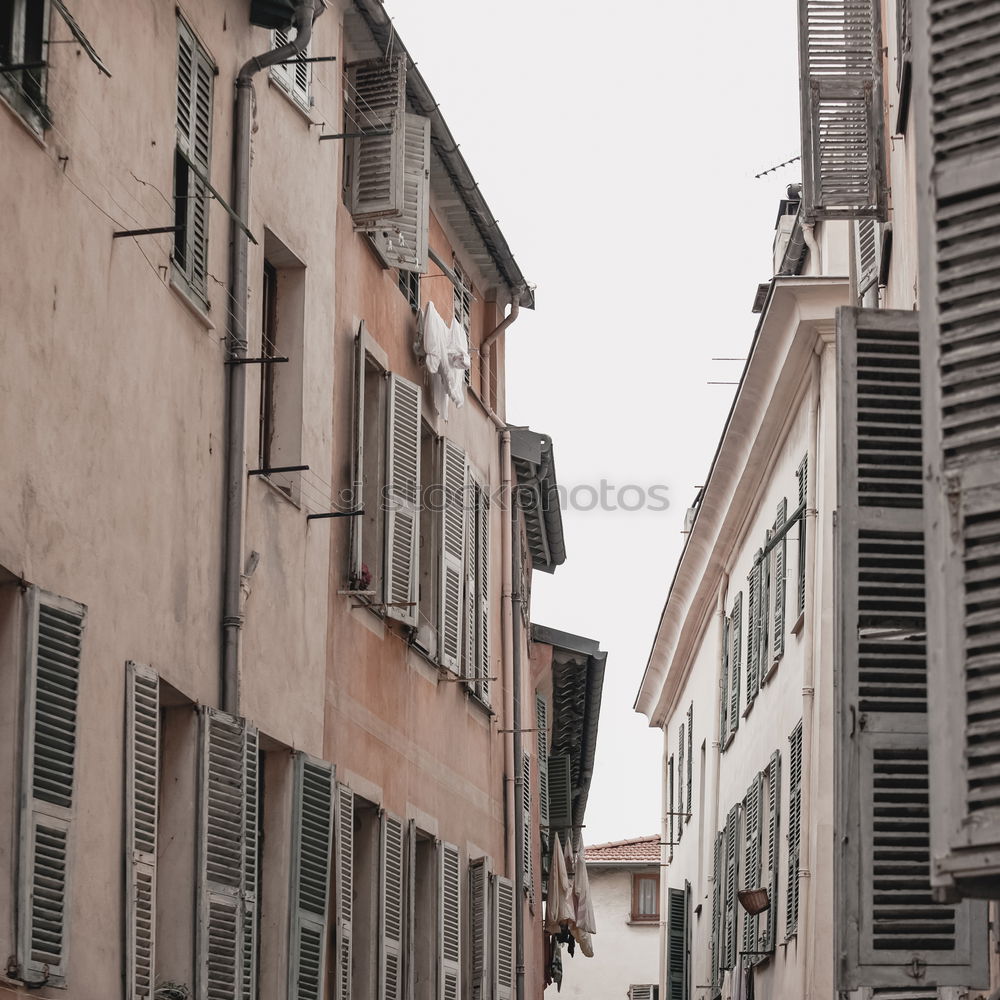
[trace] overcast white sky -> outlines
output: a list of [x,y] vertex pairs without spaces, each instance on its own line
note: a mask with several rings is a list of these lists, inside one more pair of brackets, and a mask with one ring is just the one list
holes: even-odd
[[757,181],[752,175],[799,153],[795,1],[791,0],[722,0],[710,6],[649,0],[621,4],[524,0],[488,4],[471,0],[387,0],[387,10],[434,94],[526,276],[537,285],[537,310],[520,317],[508,334],[508,420],[552,435],[559,484],[667,485],[670,507],[665,513],[564,511],[568,559],[552,578],[536,573],[532,601],[533,621],[600,640],[609,654],[598,748],[585,834],[588,844],[658,833],[660,739],[632,708],[683,539],[683,516],[708,470],[734,389],[711,381],[736,381],[742,365],[711,358],[744,358],[756,321],[750,309],[758,283],[770,279],[770,248],[778,200],[799,174],[797,164]]

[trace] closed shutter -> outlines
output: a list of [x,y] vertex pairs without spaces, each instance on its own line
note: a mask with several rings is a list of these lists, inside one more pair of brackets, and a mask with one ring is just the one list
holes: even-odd
[[632,984],[629,989],[629,1000],[655,1000],[654,992],[656,988],[653,984]]
[[767,953],[775,950],[777,918],[779,842],[780,816],[780,753],[776,749],[771,757],[767,771],[767,834],[766,853],[767,877],[765,881],[769,892],[769,906],[766,912],[766,923],[763,935],[758,935],[758,947]]
[[[742,876],[742,887],[747,890],[761,888],[761,822],[763,806],[763,776],[759,773],[750,784],[744,800],[745,830],[744,841],[744,866]],[[759,915],[743,914],[743,950],[749,953],[757,951],[757,942]],[[750,961],[754,961],[757,957],[749,954]]]
[[[756,649],[760,686],[764,685],[769,677],[771,664],[770,635],[772,630],[770,610],[771,606],[771,563],[770,552],[766,556],[763,549],[757,551],[756,559],[759,565],[759,590],[758,623]],[[766,532],[766,540],[769,544],[771,538],[771,529]]]
[[746,698],[748,707],[753,704],[760,689],[759,641],[761,612],[760,601],[761,595],[762,563],[756,560],[747,577],[748,595],[748,614],[746,627],[747,639],[746,645],[747,657],[747,687]]
[[728,735],[729,717],[729,672],[731,621],[728,617],[723,616],[720,689],[719,714],[719,743],[722,749],[726,747]]
[[857,280],[856,293],[860,300],[870,289],[878,286],[881,265],[882,249],[882,227],[874,218],[858,219],[854,226],[854,245],[857,270]]
[[203,708],[201,718],[201,777],[199,819],[199,855],[197,952],[196,965],[198,1000],[228,1000],[242,993],[244,958],[244,906],[245,866],[244,847],[246,811],[246,729],[243,722],[211,708]]
[[534,879],[533,856],[534,832],[532,823],[531,802],[532,776],[531,758],[528,752],[522,750],[522,869],[525,891],[530,903],[534,906]]
[[297,752],[295,762],[295,780],[293,809],[290,920],[289,1000],[322,1000],[325,996],[325,977],[327,961],[327,924],[333,840],[335,786],[333,768],[327,763]]
[[787,839],[786,938],[798,930],[799,872],[801,828],[800,823],[801,801],[802,726],[800,721],[789,738],[789,811]]
[[[368,335],[365,323],[361,321],[355,340],[353,383],[353,417],[352,492],[350,504],[352,510],[361,510],[364,504],[364,452],[366,340]],[[366,516],[371,517],[374,513],[366,510],[364,516],[353,516],[348,519],[350,523],[350,547],[348,573],[351,586],[358,586],[363,576],[363,551],[362,547],[363,525]]]
[[[713,853],[713,862],[712,917],[710,947],[710,972],[711,982],[714,987],[720,987],[722,980],[721,970],[723,965],[722,950],[722,906],[723,894],[722,890],[723,878],[724,835],[720,831],[715,837]],[[718,990],[713,990],[714,996]]]
[[28,598],[28,610],[24,728],[22,740],[22,787],[20,896],[19,903],[19,972],[24,982],[63,984],[66,978],[69,928],[68,895],[71,863],[81,646],[86,609],[81,605],[32,589]]
[[403,991],[402,987],[403,929],[404,828],[401,820],[387,812],[382,812],[380,827],[380,844],[379,979],[378,1000],[401,1000]]
[[667,893],[667,994],[668,1000],[687,1000],[687,982],[686,959],[687,936],[686,927],[687,905],[687,893],[682,890],[668,888]]
[[967,904],[952,906],[935,903],[930,885],[925,568],[923,535],[920,359],[916,313],[843,309],[838,312],[839,416],[838,539],[841,721],[836,742],[841,782],[836,791],[836,822],[846,835],[836,880],[841,989],[935,983],[939,986],[979,986],[972,955],[986,941],[985,909]]
[[501,876],[495,876],[494,881],[494,949],[495,960],[494,979],[494,1000],[512,1000],[514,980],[514,909],[515,903],[513,882]]
[[438,963],[439,1000],[461,1000],[461,878],[459,849],[453,845],[441,842],[439,846],[439,904],[440,926]]
[[175,194],[178,200],[177,223],[182,227],[175,235],[174,262],[192,290],[203,300],[207,295],[207,253],[209,192],[197,172],[209,177],[212,127],[214,67],[188,26],[178,19],[177,144],[182,156],[176,161]]
[[996,47],[997,1],[962,5],[934,0],[914,1],[912,8],[915,124],[919,223],[921,348],[924,359],[923,408],[927,557],[934,570],[927,580],[930,702],[933,883],[951,896],[1000,897],[995,861],[1000,845],[1000,722],[996,710],[1000,689],[1000,563],[996,552],[1000,529],[1000,342],[997,319],[1000,302],[1000,83]]
[[417,621],[418,540],[420,488],[421,387],[393,373],[389,381],[386,483],[384,495],[385,510],[385,569],[386,615],[407,624],[415,625]]
[[350,209],[356,228],[368,228],[378,220],[394,218],[402,213],[404,193],[405,145],[404,127],[406,67],[405,56],[391,59],[375,59],[351,63],[346,66],[345,85],[346,132],[370,133],[350,138],[351,174]]
[[490,875],[487,860],[484,856],[469,861],[470,909],[470,980],[472,1000],[487,1000],[489,987],[490,937],[489,888]]
[[878,0],[799,0],[800,43],[799,47],[803,169],[803,205],[807,219],[884,217],[885,207],[881,32]]
[[[774,546],[774,607],[773,616],[774,630],[772,654],[774,661],[783,657],[785,642],[786,569],[787,565],[787,532]],[[784,527],[787,517],[787,498],[782,498],[778,504],[774,530],[779,531]]]
[[571,759],[568,754],[551,754],[548,759],[549,824],[552,829],[559,830],[573,826],[573,805]]
[[155,983],[155,952],[157,821],[160,735],[159,681],[156,673],[148,666],[129,661],[126,665],[127,694],[126,787],[126,1000],[151,1000]]
[[732,969],[737,959],[738,908],[737,895],[739,856],[740,809],[737,805],[732,807],[728,815],[725,830],[725,877],[724,892],[725,896],[723,913],[724,925],[724,968]]
[[336,977],[335,1000],[352,1000],[353,893],[354,877],[354,793],[349,787],[338,783],[336,787],[335,848],[335,910],[337,939],[336,952]]
[[466,526],[466,461],[464,451],[446,439],[443,453],[442,472],[443,500],[441,514],[441,569],[440,632],[442,665],[455,672],[460,673],[462,656],[463,598],[465,578]]
[[548,768],[549,746],[548,721],[548,708],[546,700],[543,695],[536,695],[536,738],[539,779],[539,801],[540,823],[543,829],[547,829],[550,823],[549,802]]
[[259,841],[260,805],[260,767],[261,763],[258,731],[252,727],[247,727],[245,731],[244,757],[245,777],[245,798],[243,840],[244,864],[242,950],[242,1000],[256,1000],[257,990],[260,845]]
[[475,536],[476,554],[476,584],[478,637],[475,662],[477,695],[485,704],[490,705],[491,664],[490,659],[490,511],[489,492],[482,483],[476,482],[474,493],[477,531]]
[[808,521],[805,506],[808,494],[808,454],[803,457],[797,471],[797,486],[798,504],[802,511],[799,523],[797,600],[797,616],[801,616],[804,612],[805,607],[806,569],[806,547],[807,525]]
[[740,716],[740,700],[742,627],[743,595],[741,591],[735,597],[731,614],[730,629],[730,655],[729,704],[729,731],[731,735],[738,729]]
[[[308,108],[311,104],[310,94],[311,64],[303,61],[296,61],[271,67],[271,76],[301,105]],[[290,39],[287,30],[275,29],[272,34],[272,50],[287,45]],[[311,52],[311,41],[301,56],[308,58]]]
[[693,800],[692,795],[693,773],[693,701],[689,706],[687,717],[687,762],[686,785],[686,806],[685,811],[689,822],[691,816]]
[[430,120],[414,114],[406,114],[404,132],[404,184],[402,210],[396,218],[380,220],[371,227],[371,237],[375,247],[387,266],[418,273],[426,273],[428,264],[429,189],[430,157]]
[[679,818],[674,804],[675,798],[675,760],[673,755],[670,755],[667,766],[667,799],[669,814],[669,860],[673,861],[674,849],[679,839],[677,832],[677,822]]
[[677,840],[680,841],[683,835],[685,819],[684,810],[684,777],[685,766],[684,762],[685,748],[685,725],[681,723],[678,733],[678,744],[676,784],[677,795],[675,800],[671,795],[671,808],[677,813]]

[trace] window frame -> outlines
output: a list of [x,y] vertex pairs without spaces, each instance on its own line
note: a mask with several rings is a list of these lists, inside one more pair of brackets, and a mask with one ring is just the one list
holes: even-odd
[[[631,882],[631,900],[630,923],[643,924],[659,924],[661,917],[660,895],[661,889],[660,873],[656,871],[638,871],[632,873]],[[650,914],[641,912],[641,889],[640,885],[643,880],[653,881],[655,888],[654,894],[655,906],[655,913]]]
[[[47,48],[50,29],[51,5],[48,0],[41,0],[41,24],[30,26],[27,21],[27,13],[32,6],[32,0],[12,0],[10,15],[8,65],[39,62],[44,63],[40,67],[0,73],[0,96],[39,138],[51,124],[51,113],[46,102],[47,84]],[[30,92],[24,85],[25,77],[34,82],[34,88]]]
[[[303,63],[306,80],[304,86],[300,86],[297,76],[298,66],[297,61],[286,64],[275,64],[270,67],[269,77],[301,110],[307,111],[313,106],[312,83],[312,63],[307,62]],[[272,51],[294,39],[280,29],[272,29],[270,36]],[[306,59],[312,54],[312,38],[302,54]],[[284,36],[282,41],[278,35]]]

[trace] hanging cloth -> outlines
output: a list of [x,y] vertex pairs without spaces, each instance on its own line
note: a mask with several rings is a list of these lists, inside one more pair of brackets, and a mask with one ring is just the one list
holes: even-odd
[[574,893],[575,921],[572,930],[584,956],[590,958],[594,955],[592,936],[596,931],[596,921],[589,882],[589,878],[583,851],[580,851],[576,859],[574,880]]
[[545,930],[553,934],[559,934],[563,923],[575,920],[575,913],[572,901],[572,889],[567,874],[562,848],[557,833],[554,843],[550,868],[546,907]]

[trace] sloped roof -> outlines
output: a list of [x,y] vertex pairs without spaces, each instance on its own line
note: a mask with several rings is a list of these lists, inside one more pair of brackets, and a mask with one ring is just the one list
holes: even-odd
[[661,854],[660,835],[653,835],[645,837],[636,838],[585,846],[585,858],[587,863],[624,864],[659,864]]

